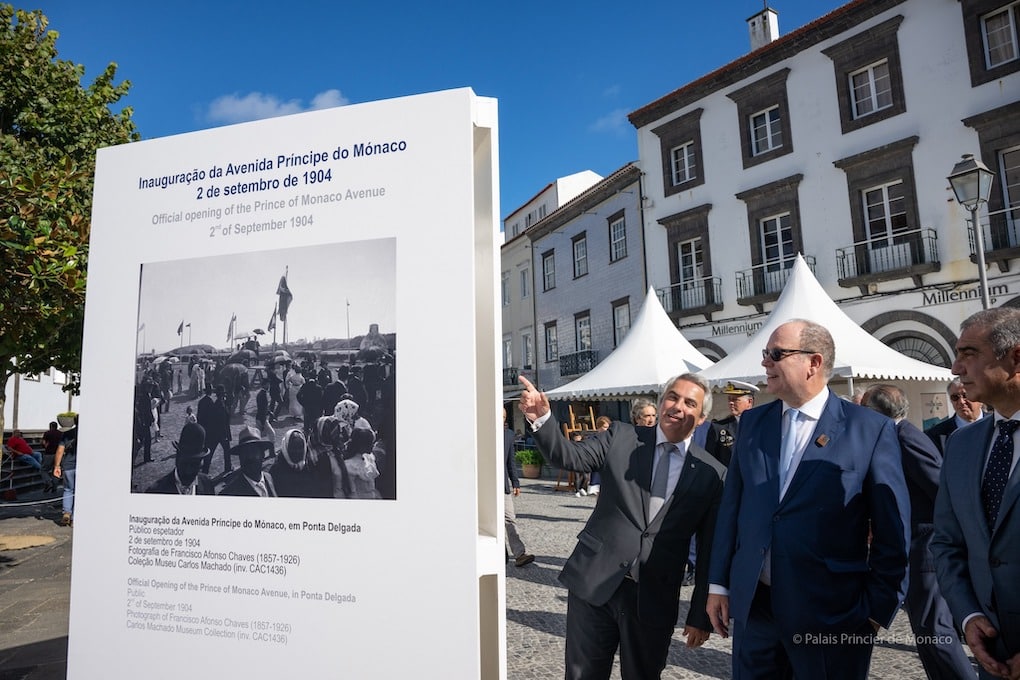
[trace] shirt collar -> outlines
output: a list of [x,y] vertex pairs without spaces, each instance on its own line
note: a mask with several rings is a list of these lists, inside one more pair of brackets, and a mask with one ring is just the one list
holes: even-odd
[[[830,394],[829,390],[826,386],[821,392],[806,402],[797,409],[800,413],[816,421],[820,418]],[[783,401],[783,408],[782,412],[784,416],[787,410],[793,408]]]

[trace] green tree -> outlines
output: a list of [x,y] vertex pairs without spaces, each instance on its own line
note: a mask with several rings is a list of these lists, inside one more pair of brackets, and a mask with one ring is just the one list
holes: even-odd
[[[16,10],[9,4],[0,4],[0,425],[2,429],[7,380],[16,372],[31,374],[41,372],[52,366],[72,376],[80,371],[85,287],[96,149],[139,139],[129,106],[116,113],[109,108],[129,92],[130,82],[114,83],[116,64],[111,63],[87,88],[82,85],[84,66],[57,59],[57,31],[48,30],[48,19],[39,11]],[[77,390],[76,380],[64,389]]]

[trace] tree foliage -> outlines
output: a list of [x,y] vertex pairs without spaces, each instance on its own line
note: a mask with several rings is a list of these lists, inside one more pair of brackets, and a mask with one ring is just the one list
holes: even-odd
[[80,371],[85,287],[96,149],[139,139],[128,106],[115,113],[110,107],[127,94],[131,82],[114,83],[116,64],[112,63],[87,87],[83,86],[84,66],[57,59],[57,32],[48,29],[48,19],[39,11],[16,10],[10,5],[0,3],[0,426],[6,381],[13,372],[38,373],[52,366],[71,375]]

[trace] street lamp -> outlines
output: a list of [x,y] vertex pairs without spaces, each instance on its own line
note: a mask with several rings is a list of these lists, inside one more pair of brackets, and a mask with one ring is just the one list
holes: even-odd
[[948,179],[951,184],[957,201],[971,213],[971,223],[974,229],[979,272],[980,290],[983,309],[989,309],[990,304],[985,263],[985,256],[983,232],[978,222],[977,213],[982,203],[988,203],[994,174],[980,161],[975,159],[972,154],[964,154],[960,162],[955,165]]

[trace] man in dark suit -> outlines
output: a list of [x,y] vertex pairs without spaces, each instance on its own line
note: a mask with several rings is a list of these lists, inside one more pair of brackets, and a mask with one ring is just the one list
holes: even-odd
[[[702,377],[687,373],[667,382],[660,398],[657,427],[632,426],[615,421],[609,429],[577,442],[568,441],[550,411],[548,399],[523,376],[520,408],[530,422],[538,448],[554,466],[578,472],[601,471],[601,488],[596,505],[558,579],[568,587],[565,666],[567,680],[609,678],[617,647],[620,651],[621,676],[624,680],[661,677],[677,618],[680,588],[691,537],[697,536],[699,553],[708,557],[726,469],[690,439],[701,413],[710,409],[711,392]],[[699,560],[694,593],[684,629],[688,647],[698,647],[710,636],[710,623],[706,613],[707,559]]]
[[728,636],[730,617],[734,621],[733,678],[866,678],[870,663],[874,632],[892,622],[906,591],[909,504],[893,422],[875,412],[842,400],[826,387],[835,362],[835,345],[827,329],[816,323],[800,319],[781,324],[771,335],[763,354],[767,388],[778,400],[744,412],[726,482],[711,555],[708,611],[716,631]]
[[862,395],[860,404],[894,420],[902,454],[902,463],[910,501],[911,534],[908,587],[904,607],[910,622],[918,654],[928,678],[938,680],[952,680],[974,676],[975,672],[959,640],[949,608],[939,590],[930,549],[933,531],[933,515],[943,457],[931,440],[907,419],[909,402],[900,387],[887,384],[878,384],[870,387]]
[[229,450],[229,455],[238,455],[240,471],[231,477],[218,495],[273,497],[278,496],[271,474],[262,470],[266,454],[273,449],[273,443],[262,439],[259,431],[255,428],[247,426],[240,431],[237,444]]
[[224,472],[230,471],[232,467],[229,451],[231,438],[230,425],[230,415],[225,406],[225,391],[223,386],[218,384],[215,389],[216,399],[212,398],[213,390],[211,383],[207,383],[205,390],[205,396],[198,402],[196,415],[197,423],[203,427],[205,432],[208,451],[202,465],[202,472],[208,474],[214,453],[218,447],[222,449],[224,461]]
[[206,452],[204,428],[196,423],[186,422],[183,427],[178,442],[173,443],[176,452],[174,469],[156,481],[147,489],[145,493],[156,493],[182,495],[214,495],[214,485],[206,475],[199,473]]
[[1020,309],[1003,307],[975,313],[962,323],[952,370],[960,378],[969,396],[994,408],[994,418],[984,418],[953,433],[947,441],[940,488],[935,507],[935,532],[932,544],[939,584],[956,622],[963,631],[967,643],[981,667],[980,677],[1020,678],[1020,476],[1016,471],[1016,450],[1020,421]]
[[984,416],[983,404],[969,399],[965,387],[958,377],[947,385],[947,394],[954,411],[954,415],[939,422],[927,429],[925,433],[935,444],[941,454],[945,453],[945,443],[950,434],[959,428],[977,421]]

